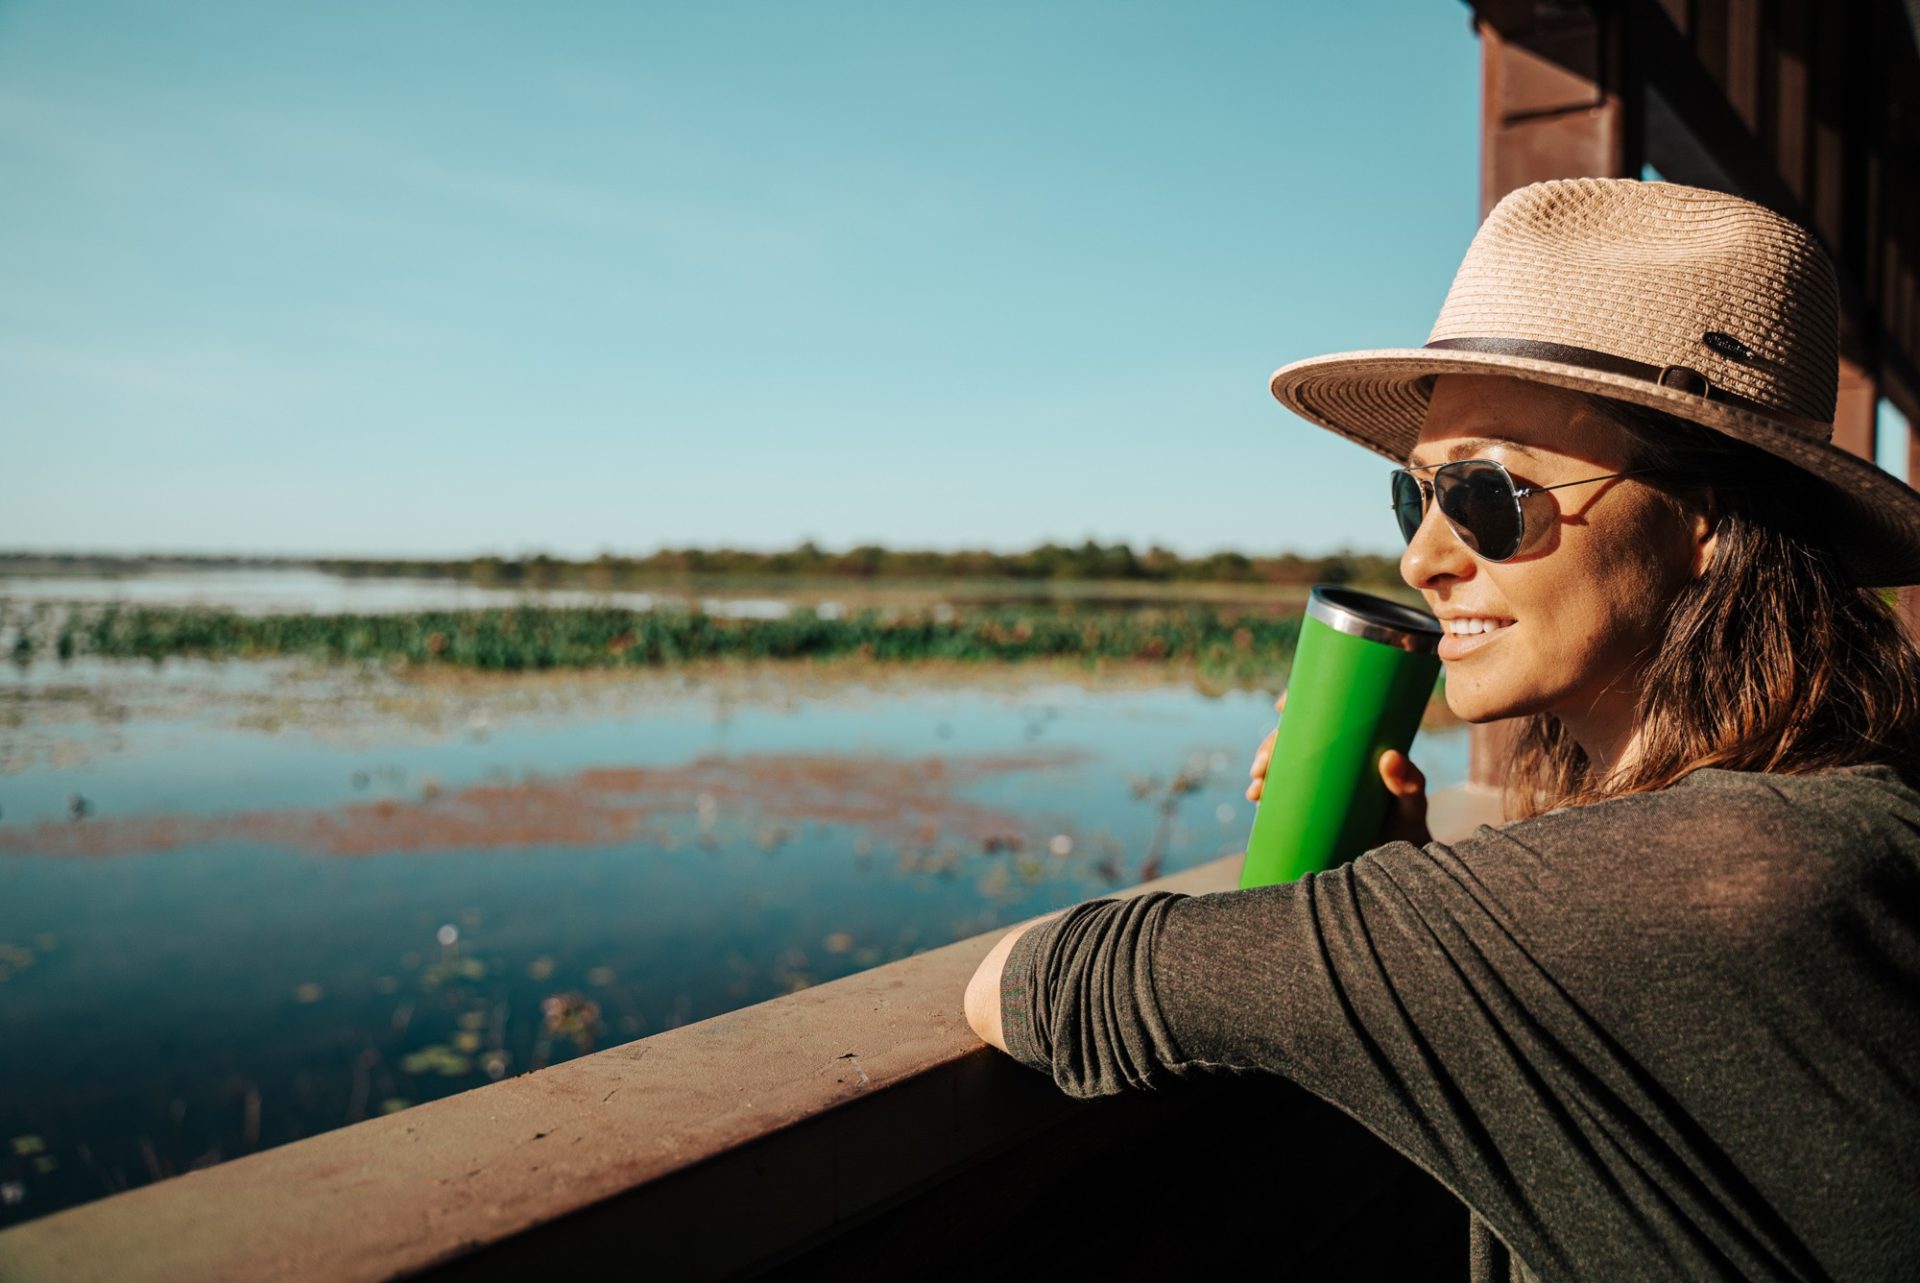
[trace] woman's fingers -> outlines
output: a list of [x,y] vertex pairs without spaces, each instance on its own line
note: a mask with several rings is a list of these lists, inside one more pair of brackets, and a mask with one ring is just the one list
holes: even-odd
[[1382,839],[1388,841],[1407,841],[1420,846],[1432,840],[1427,825],[1426,777],[1406,755],[1390,749],[1379,759],[1380,774],[1391,796],[1382,827]]
[[[1261,796],[1264,777],[1270,760],[1277,735],[1277,728],[1266,736],[1256,751],[1249,772],[1252,780],[1245,793],[1247,800],[1257,802]],[[1283,712],[1286,695],[1284,689],[1275,701],[1276,712]]]
[[1268,733],[1257,749],[1249,773],[1258,776],[1263,775],[1277,738],[1277,730]]
[[1264,778],[1272,753],[1277,734],[1277,730],[1268,734],[1257,749],[1249,769],[1251,780],[1245,795],[1249,801],[1257,801],[1260,795]]

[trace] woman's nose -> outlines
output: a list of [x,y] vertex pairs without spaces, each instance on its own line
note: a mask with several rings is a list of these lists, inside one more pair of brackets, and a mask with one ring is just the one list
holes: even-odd
[[1438,509],[1438,503],[1429,500],[1421,524],[1401,557],[1400,567],[1403,580],[1414,589],[1426,589],[1443,577],[1466,577],[1472,573],[1474,562],[1473,554],[1454,533]]

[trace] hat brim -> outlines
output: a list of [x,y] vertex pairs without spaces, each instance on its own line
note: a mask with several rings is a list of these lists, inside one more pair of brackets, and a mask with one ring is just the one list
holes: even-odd
[[1271,375],[1270,388],[1276,399],[1302,417],[1397,463],[1404,463],[1421,432],[1433,376],[1444,374],[1500,375],[1539,382],[1647,406],[1728,434],[1795,464],[1821,481],[1831,508],[1830,541],[1861,583],[1871,586],[1920,584],[1920,492],[1868,461],[1826,442],[1809,440],[1804,427],[1630,376],[1532,358],[1458,350],[1400,348],[1360,350],[1307,358],[1287,364]]

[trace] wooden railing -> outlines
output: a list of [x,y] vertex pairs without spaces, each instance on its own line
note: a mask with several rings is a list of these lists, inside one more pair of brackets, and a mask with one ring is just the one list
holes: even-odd
[[[1350,1121],[1279,1080],[1212,1081],[1173,1091],[1078,1102],[976,1038],[960,1010],[965,984],[999,930],[603,1052],[71,1209],[0,1233],[0,1280],[361,1280],[423,1275],[508,1276],[612,1259],[674,1278],[907,1269],[924,1278],[1024,1275],[1051,1265],[1083,1270],[1206,1269],[1257,1254],[1262,1268],[1350,1276],[1360,1267],[1432,1277],[1439,1262],[1464,1262],[1465,1215],[1449,1195]],[[1227,891],[1237,884],[1237,855],[1119,893]],[[1449,836],[1492,816],[1486,795],[1458,789],[1434,798],[1434,831]]]

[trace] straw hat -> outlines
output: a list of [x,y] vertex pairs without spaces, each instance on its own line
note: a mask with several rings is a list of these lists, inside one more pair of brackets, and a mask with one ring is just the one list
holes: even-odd
[[1401,463],[1417,441],[1434,375],[1495,374],[1533,380],[1662,410],[1762,448],[1819,478],[1830,541],[1866,585],[1920,584],[1920,494],[1881,469],[1831,444],[1838,378],[1838,292],[1832,264],[1808,230],[1762,206],[1726,193],[1663,182],[1582,178],[1538,182],[1511,192],[1489,214],[1466,252],[1425,347],[1344,352],[1294,361],[1272,375],[1271,392],[1295,413]]

